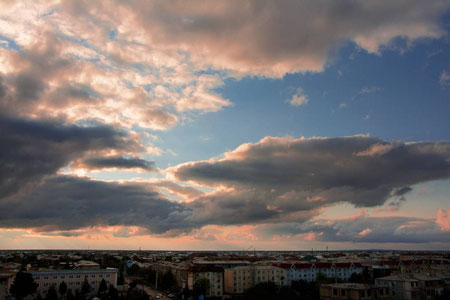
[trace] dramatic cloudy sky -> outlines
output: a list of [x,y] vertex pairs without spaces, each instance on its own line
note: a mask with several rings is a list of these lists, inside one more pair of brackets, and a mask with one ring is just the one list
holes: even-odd
[[450,1],[392,0],[297,1],[293,0],[266,1],[254,0],[206,1],[0,1],[0,249],[34,248],[125,249],[245,249],[252,245],[258,249],[393,249],[450,249]]

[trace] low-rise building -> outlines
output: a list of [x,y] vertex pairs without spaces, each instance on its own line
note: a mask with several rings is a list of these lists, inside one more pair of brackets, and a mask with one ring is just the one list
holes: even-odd
[[286,284],[286,271],[282,268],[274,266],[266,265],[250,265],[248,266],[243,266],[226,269],[224,274],[225,284],[225,293],[232,294],[242,294],[248,289],[260,283],[267,282],[272,282],[277,285],[282,286]]
[[68,291],[74,293],[81,288],[85,279],[87,280],[91,287],[93,292],[96,293],[101,281],[104,279],[108,285],[112,285],[117,288],[118,269],[112,268],[107,269],[87,270],[49,270],[29,271],[38,285],[37,291],[43,295],[47,293],[48,290],[52,285],[57,291],[60,284],[64,281],[67,285]]
[[91,261],[83,260],[81,260],[73,264],[75,269],[86,270],[96,270],[100,269],[100,265],[98,263]]
[[375,284],[380,287],[390,287],[392,291],[392,299],[405,300],[418,300],[431,299],[438,295],[442,294],[444,290],[444,283],[442,278],[428,275],[425,273],[411,273],[409,274],[393,274],[388,276],[375,279]]
[[188,289],[193,290],[196,282],[201,279],[206,279],[209,283],[209,288],[207,292],[206,297],[222,297],[224,288],[223,278],[224,272],[223,268],[219,267],[211,266],[194,266],[189,269],[188,278]]
[[363,270],[363,266],[359,263],[346,262],[342,263],[318,262],[313,263],[275,263],[272,265],[282,268],[286,270],[286,285],[291,285],[293,281],[298,281],[302,280],[306,281],[311,282],[316,280],[318,275],[322,274],[329,278],[338,278],[342,280],[349,280],[352,274],[360,274]]
[[323,300],[372,300],[391,299],[390,288],[388,287],[379,287],[375,285],[371,284],[345,283],[337,283],[335,284],[322,284],[320,287],[320,299]]

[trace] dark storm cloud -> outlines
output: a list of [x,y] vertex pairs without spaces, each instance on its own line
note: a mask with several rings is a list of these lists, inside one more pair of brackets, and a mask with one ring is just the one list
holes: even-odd
[[99,151],[107,149],[126,150],[138,150],[140,146],[124,133],[107,126],[83,127],[72,125],[63,125],[51,122],[39,122],[32,120],[15,119],[0,116],[0,199],[18,191],[26,191],[32,185],[38,184],[45,176],[54,174],[59,169],[65,166],[74,159],[82,157],[87,151]]
[[35,100],[39,99],[45,89],[46,85],[43,81],[39,79],[39,77],[32,74],[26,73],[20,73],[14,80],[14,85],[16,97],[17,101],[28,101]]
[[124,225],[148,227],[153,233],[160,233],[176,229],[186,229],[184,219],[191,213],[184,206],[166,199],[156,192],[148,188],[143,184],[123,184],[91,180],[87,178],[82,178],[66,176],[56,176],[46,179],[42,185],[34,189],[32,193],[19,197],[12,197],[7,200],[0,201],[0,227],[6,228],[10,227],[17,228],[40,228],[44,231],[70,230],[94,226],[105,226]]
[[[387,142],[367,136],[352,136],[354,137],[301,139],[283,138],[266,138],[255,144],[245,144],[232,151],[224,154],[224,159],[186,163],[170,169],[178,179],[212,186],[223,185],[233,188],[218,195],[202,197],[203,205],[213,211],[222,211],[222,206],[237,202],[236,217],[248,210],[255,216],[248,215],[249,220],[262,220],[275,217],[287,217],[296,212],[306,212],[335,203],[349,202],[357,206],[375,206],[383,204],[390,199],[402,201],[413,185],[429,181],[450,178],[450,142],[409,143],[395,142]],[[234,215],[231,211],[224,215]]]
[[[411,228],[419,225],[422,231],[430,227],[428,239],[442,237],[437,226],[418,220],[403,220],[389,224],[374,218],[347,224],[342,220],[331,223],[311,223],[311,219],[319,214],[323,207],[340,202],[350,202],[357,206],[372,206],[404,197],[414,184],[449,177],[449,163],[450,151],[448,142],[425,143],[389,143],[367,136],[303,139],[281,138],[266,138],[255,144],[245,144],[233,151],[226,153],[223,159],[188,163],[169,169],[181,180],[191,180],[210,185],[223,185],[222,189],[209,193],[175,188],[166,181],[147,183],[126,183],[104,182],[81,178],[54,175],[57,170],[74,160],[91,162],[94,167],[138,167],[154,167],[141,160],[132,161],[117,157],[83,156],[88,152],[107,149],[131,149],[140,147],[124,134],[109,127],[80,127],[2,118],[0,124],[0,142],[7,147],[0,148],[1,170],[0,227],[38,228],[42,231],[67,231],[89,227],[118,225],[146,227],[152,233],[175,235],[208,225],[273,224],[291,222],[297,224],[295,230],[299,233],[316,232],[322,239],[339,241],[350,240],[373,242],[392,231],[405,233],[406,237],[398,238],[404,242],[421,241],[419,237],[415,238]],[[190,194],[191,202],[172,202],[158,192],[162,188]]]
[[84,166],[90,169],[118,168],[129,169],[136,168],[148,171],[156,171],[155,163],[151,161],[144,160],[139,158],[118,156],[112,156],[110,157],[94,157],[86,159],[82,162]]
[[344,242],[367,243],[428,243],[435,242],[450,243],[450,231],[443,231],[436,222],[435,220],[409,217],[371,217],[363,215],[346,219],[328,220],[322,220],[310,221],[303,223],[289,223],[269,224],[260,226],[256,231],[263,236],[282,235],[301,235],[313,233],[316,240],[326,242]]
[[3,82],[4,80],[2,76],[0,74],[0,101],[6,94],[6,88]]

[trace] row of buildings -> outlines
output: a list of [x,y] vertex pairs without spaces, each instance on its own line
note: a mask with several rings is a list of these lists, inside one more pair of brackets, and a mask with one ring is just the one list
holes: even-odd
[[74,293],[78,290],[80,290],[85,280],[88,282],[93,292],[97,291],[102,280],[104,280],[108,286],[111,285],[117,288],[118,269],[112,268],[106,269],[89,269],[83,270],[79,269],[63,270],[53,270],[33,271],[29,271],[38,285],[37,292],[44,296],[52,285],[57,291],[59,286],[62,282],[65,282],[69,291]]
[[[42,254],[41,260],[49,261],[52,265],[42,268],[42,262],[29,267],[29,271],[38,285],[38,292],[43,296],[51,286],[57,287],[64,281],[69,289],[73,293],[82,288],[83,284],[87,281],[95,293],[103,279],[109,285],[117,287],[118,268],[101,269],[99,263],[105,266],[124,266],[125,270],[135,264],[141,268],[150,268],[162,274],[169,272],[173,275],[178,290],[186,289],[193,290],[200,280],[207,280],[209,287],[205,297],[230,297],[243,294],[247,290],[260,283],[271,282],[279,286],[290,286],[293,282],[302,280],[308,282],[316,281],[320,276],[336,279],[334,284],[323,284],[320,289],[322,299],[404,299],[408,300],[429,299],[442,294],[444,287],[450,285],[450,263],[447,254],[428,256],[396,257],[389,253],[332,253],[322,257],[310,255],[305,256],[280,253],[255,253],[248,255],[223,253],[156,253],[151,255],[138,252],[131,255],[124,253],[109,253],[95,252],[83,256],[97,261],[79,260],[80,256],[75,254],[68,260],[69,254]],[[7,294],[13,279],[11,275],[0,276],[0,299]],[[362,274],[374,279],[373,284],[357,284],[352,281],[354,274]],[[0,271],[20,267],[24,264],[6,263],[0,266]],[[114,260],[115,264],[105,264],[105,255]]]
[[299,263],[277,262],[260,262],[252,263],[248,261],[238,260],[202,260],[191,263],[185,263],[161,262],[152,264],[152,268],[162,273],[171,272],[176,280],[178,285],[182,288],[186,287],[192,290],[196,281],[202,278],[208,279],[210,284],[209,292],[206,296],[220,297],[225,294],[232,295],[245,293],[244,291],[260,283],[267,282],[272,282],[280,286],[289,286],[294,281],[304,280],[310,282],[315,281],[318,275],[322,274],[330,278],[334,277],[344,281],[348,280],[354,274],[360,274],[363,270],[362,264],[356,262],[336,263]]
[[[108,287],[113,286],[117,289],[118,272],[120,271],[116,268],[111,268],[101,269],[99,264],[89,261],[78,261],[72,269],[56,269],[34,270],[31,269],[24,271],[31,274],[37,286],[36,294],[38,293],[45,296],[50,287],[54,287],[56,292],[63,281],[67,286],[67,292],[74,294],[78,291],[81,291],[82,287],[85,282],[89,284],[92,294],[96,294],[103,279]],[[22,265],[13,263],[2,266],[0,274],[0,300],[6,299],[10,294],[10,290],[13,283],[15,275],[20,269]]]
[[375,299],[408,300],[428,300],[435,299],[435,297],[443,295],[445,286],[449,286],[445,281],[446,278],[441,276],[434,276],[427,273],[407,273],[405,274],[395,274],[375,279],[375,284],[342,283],[321,285],[320,290],[320,296],[321,300],[346,300],[350,299],[355,300]]
[[[390,262],[392,261],[380,261],[370,266],[364,265],[360,262],[313,262],[309,263],[294,261],[273,262],[265,261],[250,262],[242,260],[198,260],[190,263],[156,262],[151,267],[161,272],[172,272],[179,286],[192,290],[196,281],[202,278],[208,279],[210,287],[207,297],[220,297],[224,295],[230,296],[242,294],[248,289],[260,283],[267,282],[272,282],[280,286],[289,286],[295,281],[303,280],[309,282],[316,281],[320,273],[329,278],[334,278],[338,281],[349,282],[331,285],[323,285],[321,289],[322,299],[402,299],[408,300],[429,299],[442,294],[445,286],[450,286],[450,262],[443,260],[423,260]],[[353,274],[360,274],[364,271],[372,274],[381,267],[386,272],[381,276],[375,276],[375,284],[356,284],[350,282]]]

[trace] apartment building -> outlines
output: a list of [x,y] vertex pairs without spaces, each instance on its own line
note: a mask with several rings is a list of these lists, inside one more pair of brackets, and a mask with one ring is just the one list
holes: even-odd
[[64,281],[67,285],[68,291],[75,293],[77,290],[81,290],[84,280],[86,279],[90,285],[94,293],[97,292],[100,282],[104,279],[108,285],[117,286],[118,269],[112,268],[107,269],[87,270],[49,270],[29,271],[38,285],[37,291],[42,295],[47,293],[50,286],[55,287],[57,291],[60,283]]
[[380,287],[390,287],[392,291],[392,299],[397,300],[423,300],[432,299],[436,296],[442,294],[444,290],[444,283],[443,278],[431,276],[425,273],[411,273],[407,274],[395,274],[375,279],[375,284]]
[[286,271],[282,268],[274,266],[266,265],[251,265],[247,266],[241,266],[228,269],[225,269],[224,277],[225,279],[225,293],[232,294],[242,294],[248,289],[260,283],[267,282],[272,282],[280,286],[285,285],[286,283]]
[[210,297],[222,297],[223,293],[224,282],[223,281],[224,269],[220,267],[210,266],[194,266],[189,269],[188,278],[188,289],[193,290],[196,282],[201,279],[207,279],[209,282],[209,289],[206,295],[203,296]]
[[390,287],[378,287],[374,285],[370,284],[344,283],[337,283],[335,284],[324,284],[320,286],[320,299],[323,300],[374,300],[391,299],[390,291]]
[[338,278],[342,280],[349,280],[352,274],[360,274],[363,270],[363,266],[359,263],[346,262],[342,263],[317,262],[313,263],[273,263],[272,265],[282,268],[286,271],[286,285],[291,285],[293,281],[297,281],[302,280],[310,282],[315,281],[317,278],[318,274],[322,274],[330,278]]

